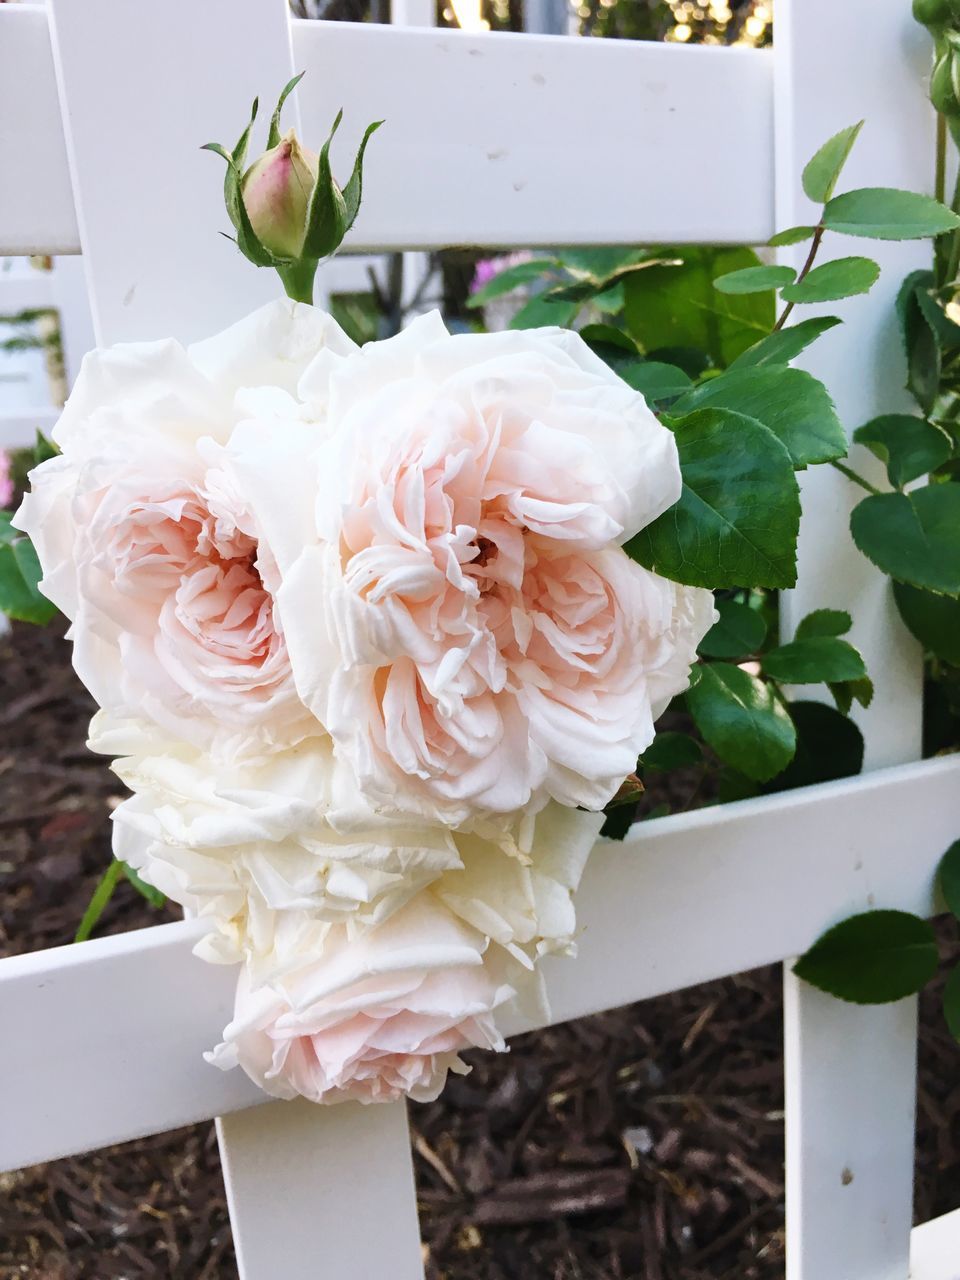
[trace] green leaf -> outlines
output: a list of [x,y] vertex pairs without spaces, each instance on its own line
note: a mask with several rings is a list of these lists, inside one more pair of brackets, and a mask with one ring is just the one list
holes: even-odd
[[937,883],[948,909],[955,918],[960,920],[960,839],[950,846],[942,857],[938,866],[937,875]]
[[804,279],[788,286],[782,290],[782,298],[789,302],[805,304],[838,300],[868,292],[879,277],[880,271],[879,265],[871,259],[863,257],[848,257],[831,261],[813,269]]
[[[628,276],[624,282],[626,327],[647,354],[669,347],[693,348],[707,353],[715,365],[723,367],[772,329],[775,317],[775,297],[773,291],[746,295],[722,295],[713,286],[714,278],[744,268],[762,265],[754,252],[744,248],[697,248],[685,246],[674,253],[682,262],[678,266],[657,265]],[[663,256],[673,256],[674,250],[663,250]]]
[[800,513],[799,494],[789,455],[774,435],[759,422],[727,410],[712,408],[699,411],[673,423],[684,484],[679,502],[635,536],[624,548],[637,562],[675,581],[711,588],[761,586],[790,587],[796,580],[796,543]]
[[907,359],[908,371],[907,387],[925,413],[929,413],[938,394],[941,376],[941,355],[937,334],[920,302],[920,297],[933,283],[932,271],[923,270],[908,274],[898,293],[896,304]]
[[746,350],[730,365],[730,369],[785,364],[793,359],[825,332],[841,323],[838,317],[812,317],[770,334]]
[[724,767],[720,771],[717,778],[717,796],[720,804],[728,804],[758,796],[761,792],[760,786],[757,782],[736,770]]
[[858,548],[885,573],[899,581],[949,596],[960,596],[960,483],[928,485],[909,494],[898,493],[869,496],[854,509],[851,518],[851,533]]
[[136,871],[127,862],[121,862],[120,865],[127,880],[151,905],[158,908],[163,906],[166,901],[166,896],[153,886],[142,880]]
[[41,431],[37,430],[33,453],[33,465],[36,466],[59,455],[61,451],[54,441],[44,436]]
[[683,371],[675,366],[655,361],[638,359],[626,363],[617,369],[619,376],[649,401],[656,401],[679,396],[692,387],[692,381]]
[[793,756],[796,746],[796,734],[791,718],[769,685],[733,664],[711,663],[694,669],[699,675],[686,693],[688,708],[703,738],[723,761],[752,779],[764,781],[780,772]]
[[797,976],[824,991],[846,1001],[861,1004],[891,1003],[917,992],[936,974],[938,959],[935,935],[929,923],[907,912],[881,909],[869,911],[849,918],[825,932],[795,965],[793,971]]
[[901,617],[909,630],[927,650],[942,660],[953,665],[960,666],[960,600],[926,591],[900,582],[893,582],[894,595]]
[[763,644],[767,633],[767,624],[761,613],[747,605],[731,600],[717,600],[716,605],[720,618],[701,640],[698,652],[702,655],[719,658],[743,658],[757,652]]
[[668,771],[697,764],[702,760],[702,750],[694,738],[682,733],[670,731],[658,732],[652,744],[643,754],[641,762],[644,768],[662,771]]
[[872,681],[867,675],[856,680],[833,682],[829,682],[828,686],[833,697],[838,711],[844,716],[849,715],[854,699],[863,707],[869,707],[873,699],[875,689]]
[[714,287],[724,294],[746,294],[760,292],[790,284],[795,278],[796,272],[792,267],[771,265],[744,268],[719,277],[714,282]]
[[3,510],[0,514],[0,612],[13,619],[43,626],[58,613],[56,606],[40,593],[38,586],[42,572],[35,550],[28,537],[13,529],[10,523],[12,514]]
[[723,374],[701,384],[685,395],[673,407],[673,413],[681,415],[710,406],[727,409],[753,418],[762,423],[778,437],[789,452],[795,467],[800,468],[844,456],[847,448],[845,436],[830,397],[822,383],[805,371],[781,366],[764,366],[730,369]]
[[578,304],[554,301],[548,294],[538,294],[532,298],[514,315],[508,327],[512,330],[519,330],[548,326],[569,327],[579,310]]
[[858,774],[863,769],[864,739],[857,726],[844,714],[824,703],[798,700],[789,703],[790,713],[797,735],[797,751],[786,768],[765,784],[762,789],[766,794],[820,783]]
[[602,277],[589,276],[558,287],[551,290],[551,297],[558,301],[570,301],[582,304],[593,298],[602,310],[619,310],[622,306],[622,298],[615,288],[628,276],[636,272],[660,265],[676,265],[674,260],[660,258],[656,259],[651,258],[627,264]]
[[761,660],[762,671],[772,679],[790,684],[843,682],[860,679],[866,675],[865,663],[859,652],[846,641],[836,636],[814,635],[785,644],[765,654]]
[[562,266],[557,259],[545,257],[519,263],[505,268],[469,297],[466,305],[472,309],[481,308],[487,303],[532,281],[537,280],[549,272],[557,270]]
[[944,1016],[949,1032],[960,1043],[960,965],[957,965],[950,973],[945,984],[943,995]]
[[846,611],[825,608],[813,611],[801,620],[796,629],[795,641],[819,636],[841,636],[852,628],[852,616]]
[[771,247],[783,247],[797,244],[812,238],[816,231],[816,227],[811,225],[805,225],[788,228],[772,236],[767,243]]
[[960,218],[944,205],[931,197],[910,191],[884,188],[862,188],[845,193],[830,200],[824,211],[823,222],[828,229],[848,235],[885,240],[905,240],[931,237],[960,228]]
[[826,142],[816,153],[803,170],[802,185],[805,193],[814,203],[823,204],[830,200],[841,172],[864,122],[861,121],[840,131]]
[[953,448],[950,436],[940,428],[915,415],[891,414],[875,418],[855,431],[853,440],[866,446],[877,457],[886,464],[889,482],[898,489],[937,468],[951,456]]
[[384,121],[380,120],[371,123],[364,132],[355,160],[354,166],[349,180],[343,190],[343,197],[345,209],[345,233],[349,231],[355,222],[360,207],[362,196],[362,175],[364,155],[369,140],[373,134],[383,125]]
[[612,348],[621,353],[622,357],[637,358],[640,354],[635,342],[624,332],[611,324],[597,323],[584,326],[580,331],[580,336],[588,346],[606,360],[606,349]]

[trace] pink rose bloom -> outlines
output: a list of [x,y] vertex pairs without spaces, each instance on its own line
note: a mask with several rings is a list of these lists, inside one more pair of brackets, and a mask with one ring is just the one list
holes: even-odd
[[419,319],[397,338],[369,345],[330,375],[328,438],[310,462],[314,487],[307,517],[295,501],[278,502],[256,478],[264,465],[260,443],[240,433],[230,453],[275,548],[285,546],[277,601],[299,694],[332,736],[338,757],[351,763],[361,790],[380,806],[424,814],[454,826],[548,801],[601,809],[654,736],[653,722],[674,695],[686,687],[697,644],[714,619],[711,593],[671,583],[631,562],[619,545],[677,501],[681,484],[675,441],[644,402],[571,332],[546,330],[451,337],[436,314]]
[[17,525],[31,535],[44,569],[41,589],[71,619],[75,668],[100,704],[118,715],[154,724],[222,756],[257,755],[297,741],[318,728],[297,695],[274,603],[278,570],[251,506],[223,468],[223,445],[239,421],[249,420],[283,460],[289,447],[303,448],[317,437],[316,412],[295,399],[298,382],[308,370],[354,347],[329,318],[311,308],[284,302],[263,309],[217,337],[186,350],[174,341],[123,345],[89,355],[53,436],[63,452],[31,473],[32,490],[17,513]]
[[12,500],[14,493],[14,486],[11,471],[11,462],[10,455],[4,450],[0,449],[0,507],[6,507]]
[[240,972],[234,1019],[208,1060],[225,1070],[240,1065],[268,1094],[288,1099],[298,1095],[319,1103],[395,1101],[406,1095],[419,1102],[436,1099],[449,1071],[466,1072],[460,1053],[471,1046],[503,1051],[505,1044],[494,1022],[494,1012],[516,994],[509,980],[513,966],[498,947],[489,955],[487,939],[443,907],[426,891],[380,925],[348,942],[343,928],[330,931],[321,953],[281,982],[253,988],[246,968]]

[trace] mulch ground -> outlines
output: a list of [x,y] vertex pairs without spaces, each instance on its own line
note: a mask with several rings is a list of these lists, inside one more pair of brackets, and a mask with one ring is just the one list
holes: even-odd
[[[779,970],[769,969],[706,985],[516,1039],[508,1055],[475,1055],[472,1075],[451,1080],[441,1100],[411,1110],[425,1252],[430,1280],[776,1280],[783,1276],[782,1019]],[[205,1124],[0,1177],[0,1280],[29,1276],[38,1280],[233,1280],[237,1275],[213,1128]],[[70,669],[68,648],[55,629],[16,628],[0,642],[0,955],[68,943],[109,854],[109,811],[120,794],[119,783],[83,745],[92,704]],[[960,1206],[960,1052],[942,1026],[935,992],[923,999],[916,1208],[919,1221]],[[98,931],[127,931],[165,918],[122,883]],[[948,952],[959,953],[951,925],[942,925]],[[16,1030],[4,1027],[5,1052],[16,1052]]]

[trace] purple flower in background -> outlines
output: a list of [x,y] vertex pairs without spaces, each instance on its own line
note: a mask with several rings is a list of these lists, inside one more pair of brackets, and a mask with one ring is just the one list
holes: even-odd
[[476,265],[475,274],[470,289],[471,295],[476,293],[498,275],[506,269],[532,260],[533,255],[528,251],[518,251],[511,254],[479,260]]
[[10,456],[5,450],[0,450],[0,507],[7,507],[11,502],[14,495],[14,485],[11,470],[11,461]]

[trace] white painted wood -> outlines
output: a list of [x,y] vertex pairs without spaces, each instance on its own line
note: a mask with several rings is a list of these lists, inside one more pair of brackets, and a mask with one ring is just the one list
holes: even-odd
[[[363,127],[371,118],[388,118],[368,153],[367,198],[349,243],[354,249],[421,248],[470,243],[498,246],[656,242],[758,242],[773,234],[772,58],[764,51],[490,33],[481,35],[302,20],[292,22],[295,65],[308,72],[299,93],[306,136],[324,136],[341,104],[346,116],[334,149],[338,172],[348,166]],[[233,137],[254,83],[262,86],[265,101],[277,78],[266,61],[253,70],[240,64],[235,22],[225,24],[230,37],[217,64],[217,93],[193,100],[172,94],[162,136],[161,173],[169,174],[176,163],[192,180],[195,239],[182,246],[204,282],[220,259],[206,236],[224,225],[217,192],[220,175],[213,157],[194,153],[201,141]],[[32,149],[55,156],[44,202],[46,247],[78,251],[79,243],[64,170],[60,123],[49,72],[17,108],[15,130],[0,124],[0,174],[22,168],[24,144],[15,134],[37,137]],[[136,89],[143,58],[116,72],[124,82],[123,111],[102,99],[103,137],[113,140],[80,176],[89,185],[105,180],[129,195],[134,179],[129,168],[112,164],[117,151],[137,167],[130,150],[148,129],[154,147],[161,139]],[[168,5],[128,6],[115,39],[140,41],[153,58],[167,59],[176,84],[194,84],[200,72],[193,41],[176,40],[181,27]],[[0,85],[26,60],[44,67],[50,58],[44,14],[17,24],[15,6],[0,6]],[[26,205],[0,201],[0,251],[13,252],[34,233],[33,184],[24,184]],[[141,305],[156,276],[126,269],[121,299],[137,281]],[[702,147],[702,122],[722,102],[725,126]],[[609,122],[629,121],[631,165],[622,165],[623,133]],[[131,227],[114,246],[123,262],[137,246]],[[95,30],[99,0],[73,8],[78,25],[87,13]],[[172,5],[195,21],[199,9],[188,0]]]
[[9,1167],[26,1165],[212,1117],[220,1111],[254,1104],[261,1092],[240,1074],[225,1076],[206,1065],[201,1053],[210,1046],[213,1023],[221,1027],[232,1017],[235,971],[202,965],[190,952],[198,931],[196,923],[182,922],[7,959],[0,962],[0,1016],[5,1027],[20,1029],[13,1042],[5,1037],[5,1059],[15,1072],[0,1093],[0,1141]]
[[787,1144],[787,1280],[907,1280],[912,1211],[917,1017],[917,997],[878,1007],[850,1006],[795,980],[789,973],[785,988],[785,1025]]
[[960,1280],[960,1209],[914,1228],[912,1233],[910,1252],[910,1280]]
[[353,1103],[324,1108],[298,1100],[271,1103],[217,1121],[235,1245],[243,1280],[369,1280],[422,1280],[423,1274],[411,1151],[404,1103],[370,1106]]
[[436,0],[391,0],[390,11],[391,23],[398,26],[419,27],[435,27],[436,15]]
[[28,272],[6,273],[0,275],[0,316],[7,316],[28,309],[51,307],[56,305],[54,286],[54,273],[49,271],[32,270]]
[[571,26],[575,21],[569,0],[523,0],[523,23],[525,32],[559,35],[571,34]]
[[[235,142],[258,90],[264,106],[254,147],[263,144],[274,97],[293,72],[286,7],[271,0],[208,0],[200,7],[191,0],[171,0],[159,6],[119,4],[114,0],[51,3],[55,59],[68,129],[68,144],[93,313],[99,340],[106,342],[176,336],[186,341],[208,335],[279,292],[274,272],[254,269],[219,232],[231,230],[222,202],[223,160],[199,149],[207,141]],[[287,103],[291,122],[296,121],[296,103]]]
[[[822,930],[851,912],[876,905],[929,913],[933,908],[933,876],[940,855],[960,827],[960,757],[950,757],[771,797],[669,817],[643,826],[621,844],[602,842],[589,862],[578,899],[581,951],[575,962],[551,957],[544,965],[553,1015],[557,1022],[772,962],[804,950]],[[203,930],[200,922],[188,922],[0,961],[0,1026],[18,1026],[17,1052],[0,1055],[0,1114],[0,1168],[14,1167],[160,1130],[249,1105],[257,1093],[239,1073],[220,1074],[203,1063],[200,1053],[216,1041],[228,1015],[235,974],[194,960],[189,949]],[[533,1028],[519,1016],[508,1027],[510,1035]]]
[[[840,129],[865,117],[866,123],[842,175],[840,190],[863,186],[898,186],[920,191],[932,190],[934,121],[924,87],[929,68],[929,41],[901,0],[858,0],[839,7],[831,0],[779,0],[777,9],[776,68],[777,222],[780,227],[816,221],[818,210],[801,191],[800,176],[804,164],[825,140]],[[898,763],[920,757],[921,685],[920,652],[895,613],[888,581],[857,551],[849,535],[849,513],[865,494],[828,465],[812,469],[802,477],[803,515],[799,552],[799,586],[781,597],[786,636],[807,611],[824,605],[848,609],[855,621],[851,639],[863,650],[877,694],[870,710],[855,712],[867,739],[866,768]],[[820,260],[864,253],[881,263],[882,277],[868,296],[819,307],[797,307],[793,318],[821,313],[841,315],[845,322],[796,361],[827,384],[848,432],[878,414],[908,409],[905,363],[893,305],[900,284],[908,271],[931,264],[930,241],[882,242],[827,235]],[[855,449],[853,463],[872,473],[871,459],[865,450]],[[784,252],[794,266],[804,258],[807,245]]]
[[0,172],[3,176],[0,204],[0,254],[77,253],[79,240],[54,71],[47,17],[44,5],[5,5],[0,8]]
[[61,410],[48,406],[30,410],[5,410],[0,407],[0,448],[4,449],[33,447],[38,429],[46,435],[51,433]]
[[[856,1008],[831,999],[795,979],[785,966],[787,1280],[907,1280],[912,1203],[916,1054],[916,1000],[881,1008]],[[870,39],[865,43],[866,0],[838,8],[828,0],[780,0],[777,7],[775,102],[777,220],[780,227],[817,221],[818,209],[802,194],[802,166],[830,135],[864,117],[867,122],[845,169],[839,190],[872,184],[927,190],[932,178],[933,118],[922,84],[929,57],[923,35],[900,0],[875,0],[869,5]],[[867,769],[918,758],[921,752],[921,652],[897,616],[888,581],[859,554],[848,533],[849,513],[864,494],[827,466],[804,475],[798,587],[780,597],[783,638],[790,638],[800,618],[815,607],[847,608],[855,620],[851,638],[863,652],[877,692],[871,709],[855,713],[865,735]],[[879,413],[905,408],[905,367],[892,304],[904,274],[930,262],[930,243],[883,244],[827,235],[822,260],[866,251],[881,264],[882,278],[869,297],[818,309],[846,322],[797,361],[825,382],[849,431]],[[912,846],[903,817],[895,820],[903,858]],[[806,244],[782,255],[799,268]],[[857,819],[851,810],[841,818],[843,832]]]
[[[151,9],[117,0],[51,0],[53,46],[96,331],[102,343],[170,335],[186,340],[207,334],[280,291],[274,273],[252,269],[215,231],[226,221],[221,202],[222,162],[197,149],[204,140],[234,141],[255,85],[268,102],[293,74],[286,0],[208,0],[201,8],[182,0]],[[345,1224],[361,1222],[363,1206],[392,1232],[393,1273],[403,1280],[421,1275],[411,1155],[403,1111],[379,1108],[362,1120],[331,1109],[306,1114],[276,1108],[262,1116],[240,1117],[220,1129],[221,1152],[242,1280],[274,1280],[280,1259],[286,1277],[317,1275],[319,1253],[331,1261],[330,1278],[356,1275],[344,1261],[350,1255],[386,1260],[386,1240],[377,1246],[368,1226],[361,1242]],[[160,952],[175,950],[175,963],[166,966],[128,934],[139,965],[127,954],[115,984],[99,972],[87,972],[64,1003],[68,1036],[47,1064],[47,1086],[38,1096],[37,1119],[51,1142],[62,1143],[67,1130],[48,1113],[75,1074],[63,1051],[71,1036],[95,1043],[90,1069],[114,1094],[128,1055],[172,1033],[195,1041],[180,1074],[164,1068],[162,1052],[146,1054],[142,1069],[130,1070],[116,1114],[143,1133],[157,1130],[157,1117],[184,1106],[194,1118],[262,1103],[263,1095],[245,1078],[232,1081],[226,1094],[200,1053],[215,1042],[208,1029],[196,1040],[196,1017],[208,1015],[189,987],[201,975],[181,942],[196,926],[182,925],[161,932]],[[204,972],[212,983],[221,1026],[230,1019],[234,971]],[[104,1115],[91,1108],[76,1118],[84,1146],[104,1144]],[[31,970],[29,957],[13,999],[33,1003],[44,985]],[[55,966],[52,985],[80,972],[72,952]],[[155,1004],[149,983],[158,975],[164,979]],[[362,1198],[356,1180],[367,1156]],[[22,1102],[11,1125],[14,1145]],[[189,1011],[177,1020],[176,1001]],[[211,1088],[222,1101],[208,1105]]]
[[84,355],[96,345],[87,279],[83,261],[79,256],[62,256],[55,260],[52,284],[55,305],[59,311],[64,362],[68,387],[72,387],[77,376]]

